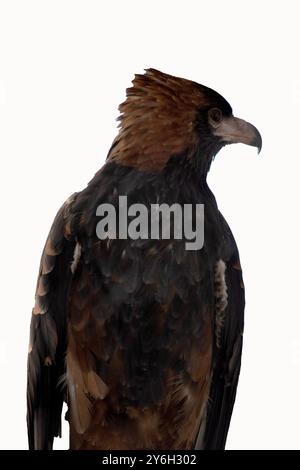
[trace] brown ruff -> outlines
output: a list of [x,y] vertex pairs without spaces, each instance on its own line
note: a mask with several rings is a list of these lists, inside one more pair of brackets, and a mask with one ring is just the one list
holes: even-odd
[[127,100],[119,106],[120,114],[120,129],[109,153],[108,159],[113,160],[124,165],[133,166],[143,170],[156,171],[161,170],[172,156],[186,153],[189,158],[195,152],[198,142],[198,137],[195,127],[199,108],[205,108],[209,106],[208,98],[205,94],[206,87],[185,79],[172,76],[153,69],[148,69],[144,75],[134,75],[133,86],[127,89]]

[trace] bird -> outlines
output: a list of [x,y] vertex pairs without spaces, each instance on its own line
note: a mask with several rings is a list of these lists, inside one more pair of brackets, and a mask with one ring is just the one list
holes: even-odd
[[[235,116],[228,101],[210,87],[151,68],[135,76],[119,109],[119,128],[104,164],[84,189],[71,195],[57,213],[45,244],[40,263],[34,306],[31,317],[27,372],[27,422],[29,450],[52,449],[54,437],[61,436],[61,419],[63,402],[67,404],[66,418],[70,427],[69,445],[72,450],[190,450],[224,449],[235,400],[241,364],[244,321],[245,294],[238,248],[232,233],[207,182],[207,176],[213,159],[226,144],[243,143],[261,150],[262,140],[260,133],[253,125]],[[186,249],[186,238],[136,237],[97,236],[97,208],[102,204],[110,204],[118,214],[120,196],[125,197],[129,205],[142,204],[147,207],[159,204],[200,205],[204,207],[204,237],[201,249]]]

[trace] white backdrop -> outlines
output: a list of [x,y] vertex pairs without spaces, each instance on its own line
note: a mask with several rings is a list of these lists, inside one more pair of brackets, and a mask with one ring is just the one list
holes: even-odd
[[[235,115],[247,119],[258,127],[263,137],[263,149],[258,157],[254,148],[239,145],[226,147],[216,158],[209,176],[210,185],[238,243],[244,272],[247,300],[243,364],[239,388],[227,444],[228,449],[299,449],[300,388],[299,229],[299,125],[300,107],[299,24],[300,4],[296,1],[222,1],[176,0],[126,1],[0,0],[0,95],[1,217],[1,302],[0,356],[1,372],[0,446],[4,449],[21,449],[27,447],[25,416],[26,361],[29,325],[40,255],[54,215],[62,203],[70,194],[83,188],[103,163],[116,131],[117,108],[135,73],[151,67],[200,82],[219,91],[232,105]],[[56,441],[56,448],[68,448],[67,428],[64,424],[64,438]]]

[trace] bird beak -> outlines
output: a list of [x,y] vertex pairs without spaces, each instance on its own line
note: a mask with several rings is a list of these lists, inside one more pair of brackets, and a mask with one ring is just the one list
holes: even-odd
[[256,127],[249,123],[241,119],[231,116],[229,117],[224,117],[221,122],[215,130],[213,135],[220,137],[222,141],[229,144],[234,143],[243,143],[248,145],[257,147],[259,154],[262,146],[262,139],[260,134]]

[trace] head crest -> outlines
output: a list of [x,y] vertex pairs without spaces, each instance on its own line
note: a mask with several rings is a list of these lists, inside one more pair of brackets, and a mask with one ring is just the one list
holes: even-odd
[[188,157],[195,152],[199,138],[196,131],[197,117],[200,109],[208,109],[212,104],[214,95],[225,101],[221,96],[208,88],[189,80],[172,76],[151,68],[142,75],[137,73],[132,83],[133,86],[126,90],[126,101],[119,106],[120,114],[120,129],[107,158],[116,160],[125,165],[134,166],[148,170],[159,170],[165,166],[170,157],[186,153]]

